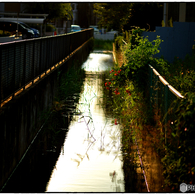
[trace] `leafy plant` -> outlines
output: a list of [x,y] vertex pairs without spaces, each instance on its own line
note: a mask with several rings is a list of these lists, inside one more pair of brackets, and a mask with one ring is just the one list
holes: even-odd
[[[140,124],[146,124],[146,121],[140,119],[141,114],[137,115],[138,112],[128,112],[123,101],[123,100],[129,104],[129,109],[134,110],[132,105],[138,105],[140,98],[145,106],[145,96],[138,96],[139,93],[142,93],[147,86],[148,78],[147,71],[148,73],[148,64],[150,64],[174,87],[180,91],[185,98],[181,100],[179,99],[174,102],[168,112],[173,112],[173,106],[176,110],[175,114],[177,119],[174,121],[169,121],[171,130],[168,136],[168,145],[164,146],[164,139],[163,135],[156,136],[153,141],[154,145],[161,157],[164,169],[165,185],[170,187],[172,191],[179,191],[179,184],[183,182],[186,183],[191,184],[195,182],[194,172],[195,170],[194,158],[195,150],[194,144],[195,126],[195,87],[195,74],[194,69],[195,55],[189,56],[188,54],[183,61],[176,57],[173,64],[169,64],[163,57],[159,58],[153,58],[154,54],[158,53],[159,51],[162,40],[158,36],[153,42],[149,42],[147,37],[144,38],[135,33],[135,35],[131,35],[129,41],[126,46],[119,46],[123,51],[125,58],[124,64],[121,67],[117,67],[110,71],[109,81],[106,85],[107,91],[112,90],[114,99],[112,103],[114,106],[113,110],[122,114],[122,116],[126,119],[122,122],[131,120],[131,125],[139,121],[143,122]],[[131,101],[127,102],[124,90],[131,92]],[[127,88],[128,85],[133,86],[133,91],[131,87]],[[125,146],[124,149],[126,151],[129,146]],[[132,116],[128,119],[128,115]],[[146,114],[145,116],[144,117],[148,118]],[[159,117],[157,120],[161,120]]]
[[112,51],[113,45],[113,41],[111,40],[103,40],[99,39],[101,40],[97,39],[94,39],[94,49],[107,50]]
[[194,124],[195,120],[195,94],[191,92],[187,92],[189,93],[185,93],[185,98],[181,100],[175,100],[174,104],[178,105],[176,110],[177,120],[173,121],[172,133],[169,139],[169,144],[167,147],[166,155],[162,159],[165,171],[164,172],[166,184],[170,186],[178,191],[180,183],[184,182],[190,184],[195,183],[194,170],[195,164],[193,159],[195,158],[195,152],[194,154],[195,148],[194,144],[195,138],[194,140],[195,134],[195,128]]
[[56,30],[56,28],[51,24],[47,24],[46,27],[46,31],[48,32],[52,32]]

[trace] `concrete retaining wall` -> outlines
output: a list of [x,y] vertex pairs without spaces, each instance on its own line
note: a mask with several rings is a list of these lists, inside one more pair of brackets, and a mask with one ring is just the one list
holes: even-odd
[[0,109],[0,147],[1,151],[0,160],[0,191],[25,153],[27,149],[42,125],[39,120],[44,111],[48,111],[52,106],[53,101],[55,97],[58,93],[58,89],[59,83],[58,84],[59,73],[62,73],[68,70],[68,69],[75,61],[81,65],[87,58],[90,52],[90,42],[85,45],[74,54],[73,54],[71,58],[63,64],[56,70],[52,72],[43,79],[37,82],[30,88],[14,98]]

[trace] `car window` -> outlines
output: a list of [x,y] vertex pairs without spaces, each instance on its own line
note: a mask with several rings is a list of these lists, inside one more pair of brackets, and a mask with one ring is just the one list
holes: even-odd
[[26,29],[25,25],[24,27],[23,24],[20,23],[20,25],[19,23],[20,29]]
[[4,25],[4,29],[7,31],[11,31],[10,23],[6,22]]
[[27,28],[31,28],[26,24],[24,23],[20,23],[21,25]]
[[0,22],[0,29],[3,30],[3,22]]
[[9,23],[9,27],[10,31],[16,31],[17,27],[17,24],[15,23]]

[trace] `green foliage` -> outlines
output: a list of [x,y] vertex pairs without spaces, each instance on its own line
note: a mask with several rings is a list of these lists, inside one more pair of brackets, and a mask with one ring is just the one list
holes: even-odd
[[[50,141],[51,147],[57,146],[60,138],[60,137],[63,133],[62,128],[65,129],[69,126],[68,121],[63,115],[64,114],[65,115],[67,110],[66,109],[67,105],[65,102],[66,98],[72,96],[77,93],[80,93],[82,89],[83,84],[83,80],[85,77],[85,71],[76,63],[74,63],[65,73],[59,72],[59,92],[57,96],[55,97],[55,101],[53,102],[53,106],[47,111],[42,113],[40,117],[40,125],[44,124],[43,127],[43,131],[47,134]],[[79,97],[75,99],[75,102],[77,102]],[[70,103],[68,106],[72,105]]]
[[79,67],[75,64],[73,65],[72,65],[70,69],[60,77],[59,97],[58,98],[59,101],[63,100],[67,97],[73,95],[73,94],[78,92],[79,91],[83,83],[83,78],[85,78],[85,71]]
[[194,144],[195,138],[195,94],[192,92],[188,92],[184,94],[185,98],[181,100],[176,100],[173,105],[177,106],[176,114],[177,118],[172,124],[172,133],[169,139],[169,144],[167,148],[166,155],[162,159],[164,167],[164,171],[165,181],[168,186],[170,186],[178,191],[179,187],[179,184],[184,182],[190,184],[195,183],[194,170],[195,164],[194,160],[195,156],[195,146]]
[[145,29],[141,29],[140,27],[133,27],[132,31],[131,29],[131,34],[129,36],[129,40],[126,39],[127,42],[131,42],[129,43],[133,46],[137,46],[138,42],[137,41],[140,37],[143,31],[144,33]]
[[131,6],[131,3],[95,3],[94,6],[94,13],[96,13],[99,19],[99,26],[102,27],[107,28],[107,30],[111,30],[112,29],[122,31],[123,26],[126,24],[129,17],[130,10]]
[[104,40],[94,39],[94,49],[99,50],[107,50],[112,51],[113,49],[113,41],[111,40]]
[[47,24],[46,27],[46,31],[48,32],[52,32],[57,29],[51,24]]
[[[123,32],[127,30],[131,30],[131,26],[139,26],[142,28],[147,28],[153,31],[156,25],[160,25],[162,20],[162,13],[163,9],[162,3],[137,3],[133,2],[129,3],[119,2],[121,3],[95,3],[94,6],[94,11],[97,15],[99,19],[99,25],[108,29],[108,30],[113,29],[120,31],[118,32]],[[144,16],[145,17],[140,17],[140,16]]]
[[169,27],[173,27],[173,25],[172,16],[168,22]]
[[187,55],[186,56],[184,60],[178,59],[180,58],[175,57],[174,62],[171,64],[170,65],[167,72],[163,74],[166,78],[167,81],[179,91],[183,94],[187,92],[195,92],[195,65],[194,67],[195,59],[195,54],[191,55],[193,56]]
[[[124,93],[120,88],[126,87],[129,81],[130,81],[139,92],[143,92],[148,80],[147,74],[148,70],[148,64],[150,64],[174,87],[180,91],[185,98],[174,101],[168,113],[172,113],[175,108],[176,121],[170,121],[170,134],[167,139],[167,147],[163,144],[156,146],[155,147],[161,155],[164,169],[165,185],[171,187],[172,190],[178,192],[179,190],[179,184],[183,182],[186,183],[191,184],[195,182],[194,172],[195,170],[195,161],[193,160],[195,157],[195,148],[194,144],[195,138],[195,92],[195,72],[194,67],[195,57],[194,53],[192,56],[186,55],[185,59],[183,60],[176,58],[173,64],[170,64],[162,58],[154,58],[153,56],[159,51],[162,40],[158,36],[156,40],[149,42],[147,37],[144,38],[135,33],[132,37],[132,33],[129,41],[126,46],[120,46],[123,50],[125,61],[122,67],[115,68],[111,72],[111,78],[113,79],[109,88],[116,88],[118,85],[118,89],[114,91],[117,97]],[[161,137],[159,143],[163,143],[165,139]],[[137,103],[136,96],[133,99]],[[118,110],[124,110],[120,106]],[[137,116],[138,121],[140,116]]]
[[120,50],[119,49],[121,46],[123,42],[122,43],[123,37],[124,36],[118,36],[115,38],[115,42],[114,40],[116,50]]
[[158,67],[159,67],[165,71],[167,67],[167,63],[162,59],[154,58],[153,56],[158,53],[159,53],[160,45],[162,41],[158,35],[157,39],[150,42],[147,37],[141,37],[137,34],[138,35],[133,35],[130,41],[124,48],[125,65],[124,66],[126,77],[133,81],[136,85],[142,89],[145,87],[143,83],[147,83],[148,73],[148,64],[154,64]]
[[[155,30],[155,27],[161,25],[163,9],[163,3],[159,3],[155,2],[156,3],[148,2],[141,2],[137,3],[136,1],[136,3],[132,3],[131,9],[129,13],[130,14],[129,18],[127,22],[124,26],[124,30],[131,30],[131,26],[138,26],[141,28],[143,28],[151,31]],[[139,17],[142,16],[144,17]]]
[[[122,137],[121,143],[122,142],[123,163],[124,175],[126,184],[125,187],[126,192],[132,192],[138,189],[131,189],[136,187],[137,180],[137,175],[136,168],[138,167],[137,152],[135,145],[135,140],[140,141],[140,137],[138,135],[142,125],[143,124],[147,123],[148,116],[147,110],[143,102],[143,94],[138,91],[134,86],[132,82],[122,76],[126,75],[125,74],[123,69],[116,64],[110,72],[105,74],[104,93],[104,106],[108,109],[107,117],[111,112],[111,116],[115,119],[114,124],[116,125],[120,124],[120,128]],[[128,186],[131,184],[133,186]]]
[[67,3],[51,2],[53,3],[47,2],[31,2],[24,5],[26,6],[25,8],[28,13],[46,14],[49,14],[46,19],[48,21],[46,22],[51,22],[53,20],[57,18],[67,18],[67,20],[68,20],[72,19],[73,15],[72,10],[71,3]]

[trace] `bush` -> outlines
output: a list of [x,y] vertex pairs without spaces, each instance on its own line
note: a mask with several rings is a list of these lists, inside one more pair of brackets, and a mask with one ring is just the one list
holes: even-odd
[[[173,102],[172,106],[169,110],[169,112],[173,112],[173,108],[175,108],[176,121],[169,121],[171,124],[171,133],[168,137],[167,146],[163,144],[159,146],[155,145],[155,147],[159,149],[159,153],[164,154],[161,159],[163,164],[164,169],[165,185],[171,187],[172,190],[178,192],[179,190],[179,184],[183,182],[186,183],[191,184],[195,183],[195,161],[193,160],[195,157],[195,145],[194,147],[195,135],[195,70],[194,66],[195,60],[195,55],[189,56],[188,54],[183,61],[176,57],[174,63],[170,64],[162,58],[153,58],[154,55],[159,52],[161,40],[159,36],[155,41],[149,42],[147,37],[144,38],[135,33],[134,35],[131,34],[128,44],[125,46],[120,46],[123,50],[125,61],[122,67],[115,68],[111,72],[110,85],[107,84],[108,91],[112,86],[116,89],[114,92],[117,97],[125,93],[125,91],[120,88],[126,88],[127,93],[133,90],[127,87],[128,80],[130,80],[138,91],[142,93],[146,87],[148,80],[147,74],[148,70],[148,64],[150,64],[174,87],[182,93],[185,98],[181,100],[179,99]],[[120,106],[118,110],[124,110]],[[162,143],[164,138],[160,138]],[[139,115],[136,119],[139,120]],[[133,95],[134,97],[134,101],[136,97]]]
[[101,40],[98,39],[94,39],[94,49],[107,50],[112,51],[113,49],[113,41],[111,40],[103,40],[99,39]]

